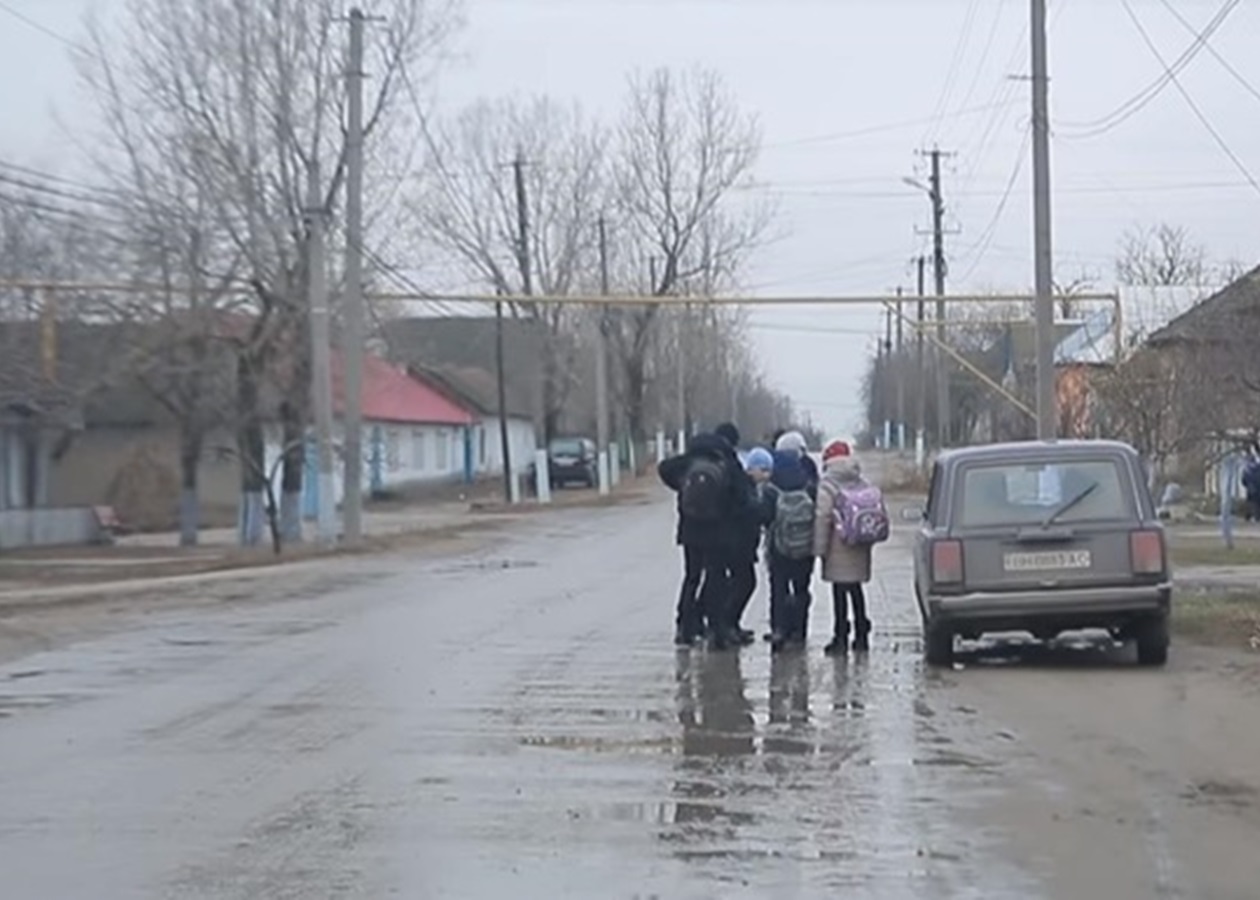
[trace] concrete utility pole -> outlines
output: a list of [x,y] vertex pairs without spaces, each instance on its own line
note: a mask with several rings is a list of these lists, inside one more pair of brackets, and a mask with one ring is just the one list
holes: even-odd
[[520,270],[523,294],[529,296],[533,295],[530,247],[528,197],[524,175],[525,161],[519,149],[513,164],[516,196],[518,227],[518,263]]
[[502,300],[496,300],[495,306],[496,375],[501,458],[503,466],[504,502],[510,505],[514,499],[512,458],[507,409],[504,339],[504,327],[503,304]]
[[344,500],[344,534],[346,543],[356,544],[362,539],[362,466],[363,462],[362,379],[364,347],[364,298],[362,268],[363,244],[363,69],[365,16],[360,8],[350,10],[350,40],[348,70],[348,104],[346,150],[346,273],[344,364],[344,447],[345,451]]
[[308,291],[312,364],[312,404],[317,446],[317,531],[320,544],[335,544],[337,536],[333,435],[333,414],[330,339],[331,332],[325,258],[327,211],[324,206],[319,161],[317,155],[310,160],[308,172]]
[[926,314],[925,304],[926,282],[926,256],[918,256],[917,261],[917,297],[916,360],[917,378],[916,453],[916,465],[921,469],[925,460],[927,385],[926,374],[925,337],[924,333]]
[[906,447],[905,373],[904,368],[903,339],[903,288],[897,287],[896,318],[896,339],[894,361],[894,375],[896,391],[897,442],[897,450],[904,451]]
[[[933,266],[936,297],[943,298],[945,294],[946,264],[944,250],[944,205],[942,192],[940,163],[942,154],[938,148],[930,152],[931,164],[931,197],[933,208]],[[950,436],[950,373],[948,358],[938,349],[936,353],[937,402],[938,414],[938,447],[943,448],[948,445]],[[937,348],[945,343],[946,304],[943,299],[938,299],[936,305]]]
[[885,334],[882,341],[883,363],[883,374],[884,414],[883,419],[885,451],[892,449],[894,437],[894,430],[892,417],[895,413],[894,404],[890,401],[894,388],[893,381],[896,377],[892,351],[893,317],[894,307],[885,307]]
[[[610,493],[610,473],[608,448],[611,439],[609,416],[607,343],[607,311],[602,309],[597,312],[596,357],[596,402],[599,494],[604,495]],[[601,215],[598,224],[601,287],[601,294],[607,297],[610,293],[609,258],[606,220]]]
[[1056,390],[1054,366],[1054,337],[1053,259],[1052,250],[1048,92],[1048,58],[1046,28],[1046,0],[1031,0],[1032,107],[1034,204],[1036,367],[1036,403],[1039,440],[1049,440],[1057,436]]

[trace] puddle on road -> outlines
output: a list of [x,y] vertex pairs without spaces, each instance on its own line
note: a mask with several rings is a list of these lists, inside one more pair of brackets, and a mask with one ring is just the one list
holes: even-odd
[[646,823],[656,825],[728,824],[732,826],[747,826],[755,823],[759,817],[752,812],[734,810],[718,804],[681,801],[631,803],[625,802],[572,808],[567,812],[571,819],[585,819],[597,821]]
[[42,710],[85,701],[90,699],[89,695],[70,693],[0,694],[0,717],[10,717],[16,713]]
[[474,559],[433,567],[432,572],[439,575],[462,574],[473,572],[488,572],[539,568],[541,564],[535,560],[506,558],[507,559]]

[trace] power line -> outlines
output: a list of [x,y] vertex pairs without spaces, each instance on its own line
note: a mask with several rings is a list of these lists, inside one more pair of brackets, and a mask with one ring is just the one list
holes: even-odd
[[942,88],[932,115],[932,121],[921,137],[920,144],[925,145],[929,142],[929,138],[939,129],[946,106],[953,92],[954,85],[961,67],[964,53],[970,42],[971,32],[974,26],[979,0],[970,0],[945,78]]
[[[1082,140],[1098,136],[1122,124],[1158,97],[1169,84],[1177,84],[1176,78],[1197,56],[1204,48],[1208,40],[1223,24],[1233,10],[1240,4],[1242,0],[1226,0],[1221,8],[1189,47],[1170,65],[1159,55],[1164,72],[1148,85],[1108,114],[1095,120],[1083,122],[1059,121],[1056,125],[1072,130],[1081,130],[1079,134],[1071,135],[1070,139]],[[1149,47],[1149,38],[1144,35]],[[1126,10],[1131,12],[1126,2]]]
[[1164,69],[1171,81],[1198,119],[1221,149],[1245,177],[1253,188],[1260,194],[1260,184],[1252,175],[1245,165],[1203,113],[1188,91],[1181,83],[1160,52],[1131,5],[1130,0],[1121,0],[1124,8],[1148,47]]
[[1005,190],[993,215],[977,242],[960,254],[960,258],[965,257],[975,252],[976,256],[966,272],[960,280],[965,282],[976,271],[996,234],[998,226],[1015,187],[1022,172],[1032,134],[1031,126],[1025,132],[1024,138],[1017,153],[1017,158]]
[[66,45],[77,51],[82,52],[82,48],[79,44],[27,15],[14,7],[4,0],[0,0],[0,9],[34,29],[49,37]]
[[[931,125],[937,117],[933,116],[897,121],[845,131],[826,133],[813,136],[763,144],[761,149],[777,149],[840,141],[874,134],[904,130],[926,124]],[[960,118],[991,111],[998,106],[1011,106],[1009,102],[1001,104],[984,104],[958,110],[950,116]]]
[[1207,39],[1176,8],[1170,0],[1159,0],[1162,4],[1190,33],[1202,39],[1206,50],[1250,93],[1260,100],[1260,91],[1210,44]]

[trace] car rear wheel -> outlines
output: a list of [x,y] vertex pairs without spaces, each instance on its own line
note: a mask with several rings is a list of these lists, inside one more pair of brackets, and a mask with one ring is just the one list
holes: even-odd
[[1138,627],[1135,635],[1139,665],[1157,667],[1167,663],[1170,640],[1168,616],[1162,615],[1143,621]]
[[952,629],[940,622],[926,622],[924,628],[924,648],[926,661],[929,665],[939,667],[952,667],[954,659],[954,633]]

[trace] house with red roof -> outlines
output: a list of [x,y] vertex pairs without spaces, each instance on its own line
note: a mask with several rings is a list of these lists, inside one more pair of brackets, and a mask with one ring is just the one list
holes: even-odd
[[[360,401],[363,426],[361,445],[364,453],[362,490],[368,495],[406,485],[455,480],[471,481],[475,475],[472,428],[477,419],[475,411],[451,396],[410,375],[406,370],[370,353],[364,355]],[[334,412],[334,440],[339,452],[344,444],[345,367],[344,354],[334,349],[331,358],[331,383]],[[305,516],[314,518],[318,508],[318,480],[316,476],[316,448],[312,439],[308,444],[303,506]],[[336,501],[339,505],[344,494],[344,465],[339,458],[334,474]],[[278,433],[268,444],[268,469],[281,453]]]
[[[44,504],[61,507],[112,506],[126,526],[147,530],[175,529],[181,490],[181,433],[169,410],[135,377],[66,372],[61,379],[68,384],[85,386],[79,425],[66,438],[48,442],[49,469]],[[471,479],[478,473],[469,461],[474,458],[476,411],[459,398],[412,377],[402,368],[371,354],[365,354],[361,399],[363,415],[363,485],[365,494],[407,484]],[[211,381],[206,408],[224,415],[205,437],[196,476],[202,527],[230,527],[238,521],[241,475],[231,420],[234,401],[234,362],[228,345],[215,344],[213,365],[223,371]],[[134,336],[118,334],[114,325],[77,324],[61,329],[59,344],[64,361],[82,360],[98,367],[136,345]],[[339,449],[343,445],[344,367],[340,354],[333,352],[334,439]],[[318,506],[315,441],[309,437],[304,480],[304,513],[313,518]],[[276,463],[282,446],[280,423],[272,418],[265,425],[267,467],[279,479],[282,467]],[[344,466],[339,454],[335,468],[335,492],[340,503]],[[274,416],[275,396],[265,385],[264,416]],[[23,333],[15,341],[38,345]]]

